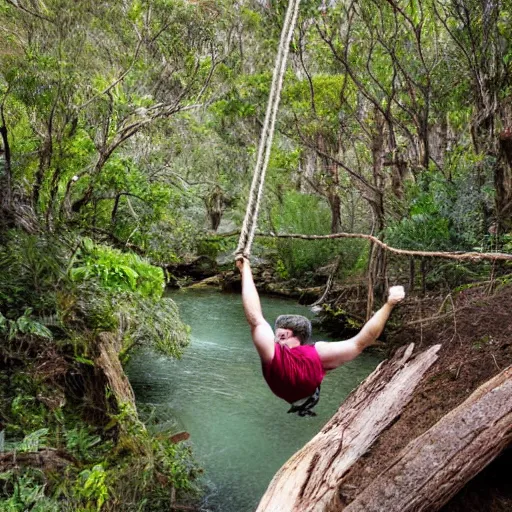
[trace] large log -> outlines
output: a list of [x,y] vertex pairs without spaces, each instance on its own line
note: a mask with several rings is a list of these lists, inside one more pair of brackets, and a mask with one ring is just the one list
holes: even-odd
[[437,359],[439,344],[416,356],[412,355],[414,345],[410,344],[408,348],[400,350],[392,360],[380,364],[377,368],[345,401],[334,416],[316,436],[298,452],[280,469],[271,482],[258,507],[257,512],[325,511],[336,499],[339,483],[352,465],[365,453],[382,431],[388,427],[397,417],[411,398],[415,388],[425,373]]
[[434,511],[439,509],[471,479],[499,454],[512,440],[512,367],[509,367],[477,389],[467,400],[442,418],[426,432],[409,443],[381,474],[344,509],[342,501],[343,484],[340,489],[340,498],[335,509],[347,512],[379,512],[383,510],[406,512]]

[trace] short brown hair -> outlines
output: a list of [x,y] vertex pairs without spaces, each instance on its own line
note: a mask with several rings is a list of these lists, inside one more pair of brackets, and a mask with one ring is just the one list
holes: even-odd
[[291,330],[295,336],[299,339],[301,345],[307,344],[311,341],[312,327],[310,320],[304,316],[298,315],[280,315],[275,322],[275,329],[281,328]]

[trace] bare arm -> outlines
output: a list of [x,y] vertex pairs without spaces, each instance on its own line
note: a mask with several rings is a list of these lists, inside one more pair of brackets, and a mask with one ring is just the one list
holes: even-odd
[[337,367],[344,363],[352,360],[358,356],[365,348],[373,344],[378,338],[382,332],[391,312],[396,304],[403,300],[405,293],[402,286],[394,286],[390,288],[387,302],[370,319],[356,336],[346,341],[332,342],[317,342],[315,346],[322,362],[324,369],[329,370]]
[[242,302],[246,318],[250,326],[253,342],[262,361],[265,363],[272,361],[275,349],[274,342],[274,334],[272,328],[264,318],[262,312],[261,305],[258,293],[254,283],[249,261],[246,258],[238,260],[236,263],[241,273],[242,283]]

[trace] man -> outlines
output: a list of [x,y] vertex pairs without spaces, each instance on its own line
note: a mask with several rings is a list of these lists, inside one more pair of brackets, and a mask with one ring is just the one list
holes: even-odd
[[263,316],[259,296],[255,286],[249,261],[244,258],[235,262],[241,273],[242,285],[242,301],[245,315],[249,324],[254,345],[261,359],[264,378],[274,394],[293,405],[288,412],[297,412],[300,416],[315,415],[311,410],[319,400],[320,385],[327,371],[332,370],[345,363],[354,359],[367,347],[373,344],[380,335],[391,312],[396,304],[403,300],[405,294],[402,286],[394,286],[390,288],[387,302],[377,311],[356,336],[346,341],[330,342],[317,342],[311,345],[311,324],[308,318],[298,315],[282,315],[277,318],[275,325],[275,334]]

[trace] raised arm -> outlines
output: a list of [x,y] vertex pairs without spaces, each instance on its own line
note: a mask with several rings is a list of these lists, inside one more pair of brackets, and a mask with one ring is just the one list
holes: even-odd
[[375,313],[356,336],[346,341],[332,342],[317,342],[315,346],[322,362],[324,369],[329,370],[337,367],[344,363],[352,360],[358,356],[365,348],[373,344],[378,338],[382,332],[391,312],[396,304],[402,301],[405,296],[404,290],[402,286],[394,286],[390,288],[387,302]]
[[246,258],[238,260],[236,263],[241,273],[242,287],[242,302],[245,315],[251,329],[251,333],[254,345],[263,363],[267,363],[273,360],[274,354],[274,334],[272,328],[264,318],[262,312],[259,296],[255,286],[249,261]]

